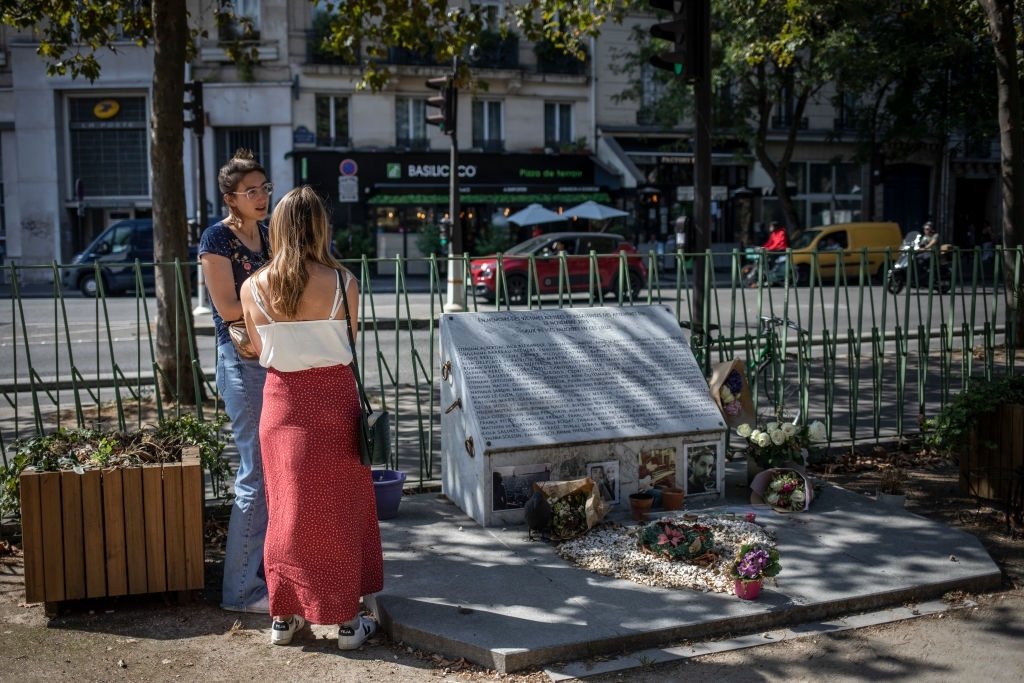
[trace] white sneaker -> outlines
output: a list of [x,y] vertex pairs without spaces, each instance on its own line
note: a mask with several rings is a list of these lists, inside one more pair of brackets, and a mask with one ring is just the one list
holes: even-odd
[[305,626],[305,621],[302,616],[294,615],[286,622],[275,620],[273,621],[271,633],[271,644],[278,645],[287,645],[291,642],[293,635]]
[[344,624],[339,625],[338,646],[340,650],[353,650],[357,649],[370,637],[376,632],[377,628],[376,622],[364,616],[359,616],[355,626]]

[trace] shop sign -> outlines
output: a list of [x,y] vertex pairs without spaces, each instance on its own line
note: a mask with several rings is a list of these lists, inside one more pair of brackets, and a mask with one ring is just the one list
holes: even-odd
[[[409,164],[407,168],[408,178],[446,178],[450,177],[450,164]],[[458,167],[457,177],[462,178],[474,178],[477,173],[477,169],[475,165],[469,164],[460,164]],[[389,172],[388,178],[392,177]]]
[[359,201],[359,185],[357,176],[339,176],[338,181],[338,203],[354,203]]

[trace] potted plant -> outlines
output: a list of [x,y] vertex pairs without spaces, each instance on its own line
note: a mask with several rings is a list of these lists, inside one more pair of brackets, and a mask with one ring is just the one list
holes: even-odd
[[876,496],[876,502],[880,503],[893,507],[904,507],[906,497],[905,492],[906,472],[904,469],[897,467],[889,467],[881,471],[880,479]]
[[654,500],[654,496],[653,492],[649,490],[635,492],[629,495],[632,516],[634,520],[643,521],[647,513],[653,506]]
[[751,600],[758,598],[764,579],[776,576],[781,570],[781,565],[779,561],[779,554],[775,548],[769,546],[757,544],[746,544],[741,546],[729,569],[729,575],[734,581],[734,590],[736,595],[742,599]]
[[954,398],[932,419],[926,422],[925,445],[940,454],[958,459],[960,471],[960,490],[962,494],[990,500],[1010,500],[1012,479],[1007,473],[1024,465],[1024,451],[1019,446],[1024,440],[1024,374],[1015,374],[990,381],[973,377],[967,389]]
[[222,454],[224,446],[218,431],[224,420],[202,421],[187,415],[134,433],[68,429],[17,441],[11,446],[14,456],[0,472],[3,512],[20,511],[25,562],[26,601],[53,603],[75,599],[203,588],[203,468],[208,469],[215,486],[224,486],[231,469]]
[[407,476],[404,471],[385,469],[373,469],[372,474],[378,520],[390,519],[397,516],[399,507],[404,491],[404,484]]
[[806,426],[788,422],[771,421],[758,428],[746,423],[740,425],[735,432],[747,441],[748,482],[752,482],[755,475],[761,471],[772,468],[806,465],[808,446],[827,441],[827,432],[824,424],[819,421],[815,421]]

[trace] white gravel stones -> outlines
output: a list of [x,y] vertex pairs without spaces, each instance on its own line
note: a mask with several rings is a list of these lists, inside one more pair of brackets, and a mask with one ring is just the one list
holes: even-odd
[[556,550],[562,558],[594,573],[632,581],[640,584],[666,588],[683,588],[706,592],[732,592],[734,580],[728,576],[728,569],[741,545],[757,543],[775,548],[775,539],[769,531],[757,524],[738,519],[731,519],[718,515],[699,515],[696,521],[684,520],[681,513],[677,515],[665,515],[655,522],[663,520],[679,523],[702,524],[713,529],[716,560],[705,566],[668,560],[644,551],[638,543],[642,526],[625,527],[616,523],[597,526],[584,535],[560,544]]

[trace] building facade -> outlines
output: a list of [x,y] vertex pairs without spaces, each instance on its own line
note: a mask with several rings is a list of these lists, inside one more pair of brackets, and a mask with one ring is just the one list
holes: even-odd
[[[451,67],[396,48],[388,52],[392,80],[379,93],[356,89],[362,70],[319,48],[326,21],[308,0],[246,0],[233,3],[253,30],[245,36],[246,58],[233,63],[228,47],[237,37],[191,2],[209,37],[201,39],[185,79],[203,81],[206,125],[202,139],[185,130],[187,212],[196,217],[204,200],[209,216],[223,213],[215,173],[237,147],[251,148],[265,166],[278,194],[298,184],[310,183],[328,198],[338,232],[357,226],[373,235],[374,256],[421,255],[413,236],[447,215],[449,174],[456,173],[466,248],[490,230],[508,230],[510,240],[521,237],[503,218],[533,201],[558,211],[590,198],[628,210],[630,217],[613,228],[646,245],[665,240],[676,217],[693,211],[693,156],[687,145],[693,126],[662,130],[646,122],[641,102],[616,98],[637,77],[612,68],[635,25],[648,26],[654,17],[642,13],[619,25],[608,25],[588,47],[588,61],[580,62],[515,35],[487,34],[471,70],[489,87],[458,94],[458,168],[450,169],[450,138],[425,123],[427,79],[448,73]],[[149,216],[152,210],[148,123],[151,111],[152,51],[129,43],[99,55],[103,70],[96,83],[48,76],[30,35],[0,28],[0,257],[19,264],[66,262],[114,220]],[[969,247],[971,227],[998,216],[997,158],[992,146],[875,168],[853,161],[853,141],[841,134],[845,125],[826,92],[810,105],[798,137],[790,188],[805,226],[867,218],[897,220],[909,231],[928,218],[939,218],[947,240]],[[778,191],[741,140],[713,149],[711,242],[725,250],[757,234],[758,226],[778,215]],[[780,149],[788,123],[781,104],[769,140],[770,151]],[[505,2],[482,0],[496,19],[504,10]],[[658,90],[650,73],[643,72],[646,93]],[[199,159],[203,159],[205,182],[200,186]]]

